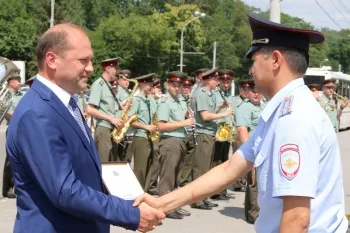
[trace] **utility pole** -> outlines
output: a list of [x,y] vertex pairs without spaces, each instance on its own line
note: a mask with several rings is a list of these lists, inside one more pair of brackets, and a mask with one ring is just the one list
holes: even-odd
[[217,42],[214,42],[213,53],[213,67],[211,68],[215,68],[216,66],[216,53],[217,49],[216,51],[217,47]]
[[51,0],[51,12],[50,23],[50,27],[53,27],[54,23],[54,8],[55,0]]
[[277,23],[280,23],[280,0],[270,0],[270,21]]

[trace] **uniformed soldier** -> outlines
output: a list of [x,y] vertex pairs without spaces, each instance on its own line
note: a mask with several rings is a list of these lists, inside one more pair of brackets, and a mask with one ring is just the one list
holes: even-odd
[[[239,81],[239,96],[234,97],[233,100],[233,107],[235,113],[242,105],[247,99],[248,91],[249,84],[247,79],[244,79]],[[246,188],[246,182],[247,184],[246,176],[242,177],[233,185],[233,190],[236,191],[240,191],[245,192]],[[232,153],[236,152],[241,145],[241,144],[240,140],[236,140],[238,141],[232,143]]]
[[348,104],[337,100],[334,96],[334,94],[336,87],[336,80],[334,79],[328,79],[323,82],[323,94],[319,96],[318,101],[323,109],[324,109],[331,120],[335,131],[338,132],[339,130],[339,126],[340,118],[342,114],[343,110],[347,105]]
[[121,105],[124,107],[124,106],[130,95],[129,90],[129,83],[128,79],[132,78],[131,77],[131,71],[126,69],[124,69],[119,72],[118,84],[117,98]]
[[[20,71],[13,62],[12,65],[8,71],[6,72],[11,74],[11,76],[7,79],[8,91],[11,94],[12,98],[12,102],[5,116],[5,117],[7,121],[7,125],[9,125],[10,120],[16,107],[23,95],[20,91],[22,84],[21,85]],[[13,176],[12,171],[10,165],[10,161],[6,151],[6,156],[4,165],[3,176],[3,182],[2,193],[3,197],[14,198],[16,198],[16,195],[14,191],[14,187]],[[3,64],[0,64],[0,68],[2,68]],[[7,130],[6,133],[7,135]]]
[[[127,80],[131,78],[131,71],[127,69],[123,69],[118,72],[118,77],[116,81],[116,92],[116,96],[118,101],[122,107],[123,109],[127,102],[130,97],[129,86],[129,80]],[[125,161],[126,159],[126,152],[129,145],[132,139],[132,135],[134,134],[133,130],[134,130],[131,126],[125,134],[125,136],[122,140],[117,146],[117,155],[118,155],[117,159],[120,161]],[[118,111],[120,112],[117,112],[117,117],[121,117],[122,111]]]
[[95,142],[101,161],[101,162],[105,162],[118,160],[116,150],[118,145],[112,141],[110,134],[115,127],[123,127],[124,125],[123,121],[116,117],[117,111],[121,111],[121,106],[114,93],[111,86],[110,82],[115,80],[117,76],[119,58],[111,58],[113,59],[108,59],[101,62],[103,70],[102,76],[95,81],[92,85],[89,100],[86,113],[96,119],[96,125],[94,138]]
[[[195,97],[195,110],[196,130],[198,134],[197,138],[198,142],[198,146],[195,147],[193,159],[193,178],[194,180],[209,170],[212,160],[212,154],[214,147],[215,139],[215,135],[217,127],[215,120],[234,114],[232,108],[228,107],[226,111],[217,113],[215,113],[228,106],[226,102],[219,106],[216,106],[214,91],[218,84],[218,74],[217,69],[212,69],[202,74],[203,86]],[[210,209],[219,205],[210,202],[207,198],[204,200],[191,204],[191,208],[206,209]]]
[[[247,99],[245,99],[243,104],[239,107],[235,113],[236,124],[239,135],[240,142],[243,144],[252,136],[258,124],[258,120],[263,109],[264,109],[265,105],[261,103],[262,95],[255,90],[254,79],[246,80],[246,82],[249,86],[247,88]],[[250,223],[254,223],[258,216],[259,212],[259,208],[257,202],[257,194],[258,190],[255,169],[254,169],[248,173],[247,177],[247,181],[245,193],[245,206],[244,204],[246,221]]]
[[[185,137],[185,126],[194,126],[194,119],[192,118],[185,119],[185,117],[187,110],[186,102],[181,97],[181,87],[186,75],[178,71],[173,71],[166,74],[168,93],[161,101],[157,111],[159,123],[159,129],[161,133],[161,139],[159,143],[160,161],[160,168],[158,189],[161,196],[175,189],[176,180],[178,173],[179,165],[186,152]],[[180,210],[170,212],[165,215],[169,218],[178,219],[182,219],[184,215],[188,216],[190,213],[185,213]]]
[[[195,130],[195,126],[193,127],[185,127],[186,135],[185,137],[186,153],[183,160],[180,164],[179,168],[178,185],[180,187],[182,187],[189,183],[193,178],[192,177],[192,163],[194,151],[196,144],[195,140],[196,134]],[[193,78],[191,77],[186,77],[188,78],[184,81],[181,89],[181,93],[182,97],[185,101],[188,109],[189,117],[194,117],[194,112],[192,108],[191,101],[191,92],[195,82]]]
[[157,124],[151,124],[157,122],[153,122],[156,111],[156,103],[150,95],[153,87],[153,80],[155,73],[145,75],[135,78],[138,82],[140,91],[138,95],[134,97],[131,108],[128,114],[129,117],[136,114],[138,115],[138,121],[133,121],[132,126],[135,130],[135,134],[132,142],[130,146],[131,150],[127,153],[132,153],[134,157],[134,172],[138,180],[143,188],[145,192],[148,192],[150,187],[150,169],[153,161],[154,148],[153,143],[149,136],[151,132],[152,133],[158,131]]
[[[222,69],[218,71],[219,77],[219,86],[217,91],[215,91],[215,102],[216,106],[221,106],[225,101],[233,110],[233,98],[230,91],[233,77],[233,71],[228,69]],[[225,162],[228,160],[230,147],[230,141],[216,141],[215,143],[213,155],[213,161],[210,168],[212,168]],[[235,196],[228,196],[226,188],[220,192],[210,197],[215,200],[227,200]],[[232,126],[234,120],[234,116],[233,114],[226,117],[216,120],[217,124],[226,123]],[[226,109],[222,109],[220,112],[226,111]]]
[[[160,155],[159,150],[159,142],[154,142],[153,145],[153,157],[151,166],[149,172],[150,182],[150,186],[148,192],[149,193],[153,195],[159,195],[159,192],[157,187],[158,185],[158,181],[160,165],[159,159]],[[153,86],[150,97],[151,97],[155,100],[156,106],[157,110],[159,106],[163,97],[164,97],[162,93],[161,87],[160,80],[156,80],[153,82]]]
[[192,93],[192,98],[195,98],[196,94],[199,92],[203,85],[201,75],[208,71],[210,69],[208,68],[200,68],[202,69],[198,69],[193,73],[195,73],[195,77],[194,77],[196,82],[193,87],[192,90],[191,95]]

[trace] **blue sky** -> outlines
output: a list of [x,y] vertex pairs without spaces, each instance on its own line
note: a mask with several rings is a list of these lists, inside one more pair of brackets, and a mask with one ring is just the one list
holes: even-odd
[[[315,26],[318,30],[322,27],[326,27],[337,30],[350,28],[350,0],[286,0],[282,0],[281,3],[281,12],[297,17],[301,18]],[[252,5],[265,11],[269,8],[270,0],[242,0],[248,5]],[[320,4],[336,23],[333,22],[316,2],[316,1]]]

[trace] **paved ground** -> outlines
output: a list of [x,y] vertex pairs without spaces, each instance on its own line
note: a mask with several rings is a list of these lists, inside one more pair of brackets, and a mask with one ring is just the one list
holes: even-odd
[[[254,233],[254,227],[244,221],[243,205],[244,197],[243,193],[229,191],[235,194],[236,198],[228,201],[220,201],[218,207],[210,211],[196,210],[186,207],[187,210],[191,211],[192,215],[181,220],[166,219],[161,227],[157,228],[154,232],[159,233],[165,232],[172,233],[187,233],[191,232],[210,233]],[[346,212],[350,214],[350,170],[346,168],[350,161],[350,145],[349,141],[350,135],[350,131],[338,133],[339,142],[342,154],[344,176]],[[0,199],[0,233],[9,233],[13,231],[13,225],[16,212],[15,201],[4,198]],[[4,131],[0,129],[0,168],[2,168],[4,159],[3,147]],[[121,233],[127,231],[116,227],[112,227],[111,232],[114,233]]]

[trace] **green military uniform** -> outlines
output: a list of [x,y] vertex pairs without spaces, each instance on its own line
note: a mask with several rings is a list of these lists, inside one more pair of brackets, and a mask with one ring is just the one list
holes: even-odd
[[[4,165],[3,176],[3,181],[2,194],[4,197],[8,197],[14,196],[14,192],[13,190],[14,186],[12,170],[11,170],[9,157],[8,156],[6,151],[6,156]],[[19,91],[17,92],[12,94],[12,102],[7,113],[8,114],[12,115],[16,107],[23,96],[23,94]],[[9,125],[10,121],[11,120],[7,120],[7,125]],[[7,135],[7,130],[6,133]]]
[[[230,147],[230,143],[227,141],[221,142],[216,140],[213,153],[213,161],[210,168],[212,168],[221,164],[228,160]],[[232,109],[233,107],[233,98],[229,90],[225,92],[220,88],[214,92],[215,104],[216,106],[220,106],[226,100]],[[230,70],[224,69],[219,71],[219,76],[220,76],[219,80],[225,80],[232,81],[233,72]],[[230,197],[227,196],[227,190],[225,189],[213,196],[212,195],[212,199],[224,200],[228,200]],[[234,114],[226,117],[218,119],[216,124],[226,123],[232,126],[234,119]],[[226,108],[219,111],[221,112],[227,111]]]
[[[5,164],[4,162],[3,181],[2,194],[4,197],[15,198],[16,196],[13,191],[14,185],[11,167],[10,166],[10,161],[6,152]],[[2,69],[2,72],[0,72],[0,79],[3,80],[8,80],[9,83],[11,79],[16,79],[20,82],[20,71],[16,65],[11,61],[6,58],[2,57],[0,57],[0,65]],[[19,92],[18,92],[14,95],[12,95],[13,101],[7,113],[8,113],[12,114],[18,103],[22,97],[21,93]],[[6,133],[7,135],[7,130]]]
[[[215,96],[213,91],[209,90],[205,87],[202,87],[199,92],[195,97],[195,109],[196,131],[198,134],[197,138],[198,142],[198,146],[195,147],[193,159],[193,180],[198,178],[209,170],[212,160],[212,154],[214,147],[215,139],[215,135],[217,126],[215,121],[204,121],[199,113],[202,111],[207,111],[215,114],[216,107],[215,102]],[[213,77],[217,77],[217,73],[215,69],[208,71],[202,75],[202,80]],[[207,201],[208,200],[204,200],[190,205],[195,208],[208,208]]]
[[117,88],[118,88],[118,91],[116,96],[119,102],[123,102],[127,100],[129,98],[130,94],[129,95],[129,90],[119,85]]
[[339,130],[339,122],[338,113],[341,106],[341,103],[335,99],[334,98],[330,99],[323,94],[319,96],[318,101],[320,105],[325,111],[329,117],[331,121],[334,128],[335,132],[338,132]]
[[[100,77],[92,84],[91,89],[89,100],[89,104],[95,105],[97,110],[101,111],[111,116],[116,117],[117,113],[117,109],[119,108],[117,100],[113,94],[111,88],[112,88],[111,84]],[[94,138],[99,155],[102,162],[106,162],[116,160],[116,151],[111,149],[116,148],[116,144],[112,140],[110,134],[115,126],[109,122],[101,119],[96,119],[96,126]]]
[[[12,102],[7,113],[12,115],[16,107],[23,96],[23,94],[19,91],[13,94],[12,95]],[[9,125],[10,121],[8,119],[7,121],[7,125]]]
[[[260,115],[262,111],[265,106],[261,104],[257,105],[252,104],[247,98],[239,109],[238,108],[235,114],[237,127],[243,126],[248,128],[250,138],[252,136],[257,126]],[[253,223],[257,219],[259,212],[259,208],[257,202],[257,194],[258,190],[256,178],[252,176],[252,172],[250,171],[247,176],[247,182],[245,196],[245,216],[247,221]]]
[[[155,143],[153,143],[153,157],[151,166],[149,172],[150,186],[148,192],[149,193],[153,195],[159,195],[158,188],[157,189],[158,183],[159,171],[160,167],[160,163],[159,159],[160,155],[159,148],[159,142]],[[154,97],[152,97],[154,100],[156,104],[156,108],[157,110],[162,99],[154,99]]]
[[[186,185],[193,179],[192,176],[192,163],[194,152],[196,146],[195,137],[197,137],[196,133],[196,129],[192,129],[192,127],[185,127],[186,132],[184,141],[186,146],[186,152],[183,159],[180,164],[179,166],[178,185],[180,187],[182,187]],[[187,106],[187,108],[191,107],[191,96],[189,96],[185,98],[181,96],[180,100],[185,102]],[[195,130],[194,132],[192,131]]]
[[[186,150],[185,141],[184,143],[185,135],[185,128],[179,128],[169,132],[161,132],[161,140],[159,144],[160,158],[160,178],[158,186],[159,191],[161,196],[175,189],[176,178],[180,161],[180,160],[184,155]],[[185,102],[179,98],[175,98],[168,94],[166,99],[161,102],[157,112],[159,121],[172,122],[182,121],[185,120],[185,115],[187,111],[187,107]]]
[[[241,106],[244,102],[244,98],[239,95],[240,96],[234,96],[233,99],[232,106],[234,111],[234,115],[237,110],[237,109],[241,107]],[[234,190],[240,190],[245,189],[246,181],[246,180],[245,176],[240,178],[239,179],[233,186]],[[238,140],[232,143],[232,153],[234,153],[237,151],[241,144],[239,140]]]
[[[150,185],[150,169],[153,162],[153,155],[154,151],[153,142],[149,138],[148,132],[143,129],[135,129],[134,137],[130,147],[132,149],[127,152],[132,153],[134,157],[134,172],[138,180],[143,188],[145,192],[149,191]],[[133,115],[138,115],[138,122],[147,125],[151,125],[153,121],[153,117],[156,112],[156,103],[154,99],[150,97],[146,96],[141,92],[133,98],[132,106],[128,114],[129,117]],[[140,82],[153,82],[153,78],[154,74],[149,74],[136,78],[134,78]]]

